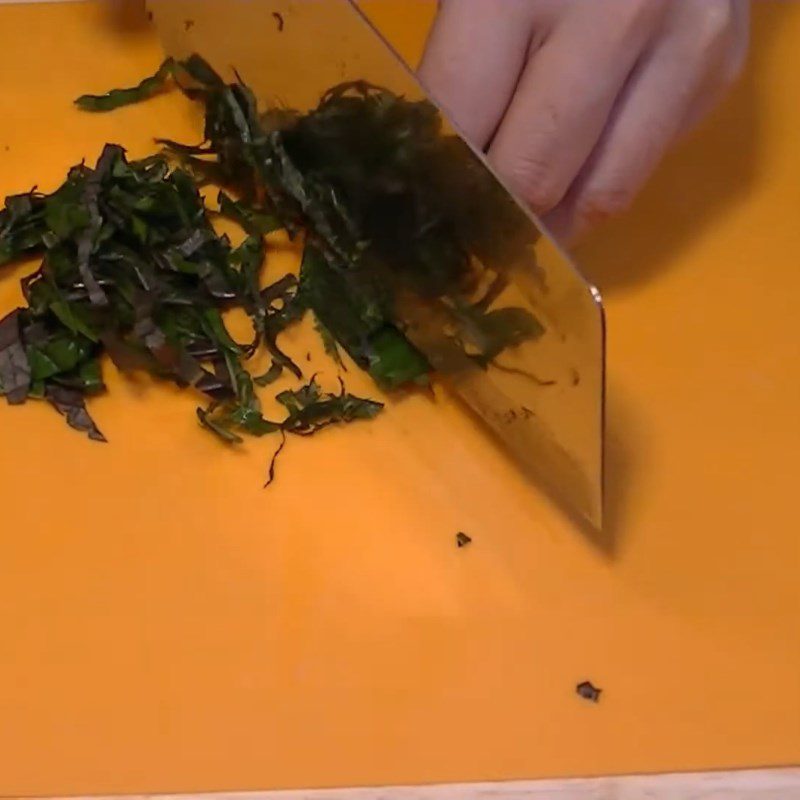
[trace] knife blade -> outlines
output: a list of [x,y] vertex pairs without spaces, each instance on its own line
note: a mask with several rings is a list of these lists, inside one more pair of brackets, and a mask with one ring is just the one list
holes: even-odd
[[[457,342],[451,326],[453,309],[404,294],[397,306],[407,337],[422,351],[447,385],[495,436],[530,478],[574,518],[602,528],[605,383],[605,323],[601,297],[530,211],[506,189],[484,158],[462,138],[443,188],[453,229],[470,241],[478,282],[492,279],[481,302],[493,310],[524,308],[537,320],[542,330],[486,363],[475,358],[462,336]],[[241,74],[263,105],[309,111],[329,88],[347,81],[365,81],[413,100],[426,100],[437,108],[449,136],[461,135],[440,107],[428,97],[411,70],[351,0],[150,0],[149,5],[166,52],[177,59],[198,53],[224,75]],[[471,337],[479,343],[481,330]]]

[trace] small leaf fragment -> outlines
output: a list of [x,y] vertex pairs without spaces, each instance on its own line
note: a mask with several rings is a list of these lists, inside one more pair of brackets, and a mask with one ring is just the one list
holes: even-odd
[[100,442],[107,442],[106,438],[100,431],[86,408],[83,396],[80,391],[57,385],[48,385],[45,389],[45,397],[57,411],[65,417],[68,425],[78,431],[85,432],[90,439]]
[[576,693],[582,698],[595,703],[599,702],[601,694],[603,690],[595,686],[589,681],[580,682],[576,687]]
[[315,329],[322,341],[325,352],[336,364],[345,371],[348,371],[343,361],[335,338],[320,320],[315,315],[314,325]]
[[276,463],[286,444],[286,434],[281,430],[281,441],[278,447],[274,453],[269,463],[267,479],[264,485],[264,489],[268,487],[274,482]]
[[114,89],[100,95],[83,95],[75,100],[75,105],[82,110],[94,112],[108,112],[129,105],[141,102],[163,91],[169,79],[175,74],[176,62],[171,58],[167,58],[153,75],[143,79],[140,83],[133,87],[121,89]]
[[285,431],[300,435],[311,435],[326,427],[335,424],[371,419],[378,415],[384,408],[382,403],[363,398],[347,393],[343,385],[340,394],[323,393],[316,382],[313,376],[309,383],[297,390],[286,390],[275,397],[289,412],[288,416],[281,426]]
[[244,441],[240,436],[216,420],[213,415],[213,408],[205,409],[198,407],[196,413],[201,425],[209,430],[224,441],[231,444],[240,444]]
[[276,216],[266,211],[251,207],[241,201],[234,200],[224,192],[220,191],[218,197],[218,202],[220,206],[220,212],[225,216],[236,222],[249,234],[255,236],[261,236],[266,235],[282,228],[282,224]]
[[255,384],[261,387],[265,387],[273,383],[278,380],[283,372],[283,367],[280,363],[273,361],[269,369],[263,374],[259,376],[254,376],[253,380]]
[[27,397],[31,382],[31,368],[21,339],[20,328],[20,309],[16,309],[6,316],[0,323],[0,393],[4,394],[8,403],[14,405],[23,403]]

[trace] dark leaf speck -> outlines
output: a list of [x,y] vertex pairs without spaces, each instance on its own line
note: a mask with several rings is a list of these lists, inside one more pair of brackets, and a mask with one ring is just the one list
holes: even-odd
[[470,544],[472,540],[470,536],[463,532],[458,532],[456,535],[456,543],[458,548],[462,548]]
[[580,682],[576,687],[576,691],[579,696],[591,702],[598,703],[603,690],[595,686],[589,681]]

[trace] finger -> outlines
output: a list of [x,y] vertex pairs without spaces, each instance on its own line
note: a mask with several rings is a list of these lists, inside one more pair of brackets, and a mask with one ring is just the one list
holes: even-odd
[[583,166],[601,135],[615,101],[642,52],[650,41],[669,0],[580,0],[571,5],[569,11],[527,65],[511,104],[490,148],[489,157],[495,167],[517,193],[537,211],[546,211],[558,204]]
[[455,122],[477,147],[483,148],[492,136],[510,100],[524,65],[531,38],[536,4],[526,0],[504,0],[501,11],[496,0],[446,0],[442,4],[428,41],[418,75],[427,89],[441,104]]
[[725,95],[741,74],[747,60],[750,38],[750,0],[732,0],[730,12],[731,18],[729,45],[722,64],[719,70],[714,71],[705,90],[701,92],[691,106],[681,127],[681,135],[691,132],[709,113]]
[[662,35],[652,47],[646,59],[639,64],[619,100],[598,146],[565,200],[546,220],[553,233],[564,242],[574,240],[600,220],[625,211],[681,130],[689,112],[708,88],[709,76],[717,73],[728,47],[729,20],[724,13],[713,11],[712,6],[722,6],[728,0],[685,0],[675,4]]

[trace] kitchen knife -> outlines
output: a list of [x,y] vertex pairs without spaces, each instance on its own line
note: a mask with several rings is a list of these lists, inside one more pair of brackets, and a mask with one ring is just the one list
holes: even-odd
[[[486,364],[470,356],[468,341],[454,342],[446,308],[405,296],[398,311],[409,339],[423,352],[445,382],[498,439],[530,477],[575,518],[602,527],[605,345],[603,306],[598,290],[588,283],[531,212],[508,192],[479,153],[463,142],[446,182],[452,227],[470,241],[480,280],[492,275],[491,309],[524,308],[541,324],[541,331]],[[366,81],[414,100],[430,100],[414,74],[351,0],[153,0],[148,4],[168,55],[181,59],[197,52],[231,80],[235,68],[265,107],[275,105],[305,111],[312,109],[326,90],[345,81]],[[447,135],[458,133],[440,109]]]

